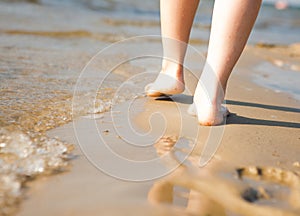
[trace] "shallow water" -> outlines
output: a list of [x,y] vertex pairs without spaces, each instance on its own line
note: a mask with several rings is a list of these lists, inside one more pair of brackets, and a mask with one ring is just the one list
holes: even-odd
[[[72,120],[72,101],[74,88],[79,75],[86,64],[97,52],[114,42],[133,36],[160,34],[159,23],[159,1],[153,1],[121,0],[115,1],[78,0],[74,1],[43,0],[21,1],[9,1],[1,0],[0,5],[0,125],[0,214],[7,215],[15,211],[15,207],[22,196],[22,189],[28,180],[42,174],[49,174],[59,172],[67,168],[70,155],[71,145],[45,136],[46,131]],[[299,41],[300,29],[300,16],[299,9],[291,9],[284,11],[277,11],[271,6],[266,6],[262,10],[250,42],[290,44]],[[144,71],[153,72],[159,70],[158,60],[144,62],[142,66],[135,62],[124,63],[114,70],[98,90],[96,102],[96,109],[90,109],[83,100],[77,114],[96,113],[102,112],[110,108],[115,91],[130,77]],[[205,50],[209,34],[208,30],[211,22],[211,2],[202,2],[197,15],[191,41],[198,49]],[[142,83],[148,81],[146,78],[142,81],[131,82],[130,91],[121,92],[117,101],[124,101],[127,97],[131,98],[137,95],[142,95]],[[95,78],[100,79],[105,75],[104,70],[87,78],[83,87],[79,92],[88,101],[94,96],[89,93],[94,86],[89,85]],[[119,64],[119,60],[124,54],[115,52],[103,57],[97,64],[102,66]],[[153,48],[159,46],[160,42],[153,42]]]
[[[265,62],[260,65],[259,65],[255,68],[258,73],[253,74],[254,80],[254,81],[260,85],[265,86],[279,93],[282,92],[287,93],[293,96],[296,100],[300,101],[300,88],[298,84],[300,77],[300,70],[296,71],[285,69],[278,67],[277,67],[270,63],[266,62]],[[283,76],[284,74],[284,78],[283,80]]]

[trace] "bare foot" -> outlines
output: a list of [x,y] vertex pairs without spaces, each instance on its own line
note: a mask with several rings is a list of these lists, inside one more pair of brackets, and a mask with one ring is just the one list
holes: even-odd
[[[208,119],[206,116],[204,119],[202,115],[201,118],[201,119],[198,118],[198,122],[202,125],[210,126],[214,125],[218,125],[223,123],[226,117],[230,115],[228,108],[222,105],[219,112],[218,117],[214,119]],[[194,103],[190,105],[187,112],[191,115],[194,116],[198,117],[198,116],[195,104]],[[210,116],[212,114],[211,112]],[[206,115],[208,115],[207,113]]]
[[[195,104],[194,103],[190,105],[187,111],[189,115],[196,116],[197,116],[197,113]],[[225,116],[228,116],[230,113],[228,109],[223,104],[221,107],[221,112],[225,114]]]
[[169,95],[178,94],[182,93],[185,89],[185,86],[182,72],[181,71],[177,72],[161,71],[158,76],[154,82],[149,84],[145,87],[145,91],[147,95],[148,96],[153,97],[157,97],[163,95]]
[[226,107],[222,105],[222,103],[224,99],[224,94],[222,90],[216,90],[214,89],[218,89],[218,85],[214,85],[210,83],[209,87],[205,88],[200,84],[197,86],[194,97],[194,103],[189,107],[188,112],[191,115],[197,116],[199,124],[207,126],[219,125],[223,123],[226,118],[230,113]]

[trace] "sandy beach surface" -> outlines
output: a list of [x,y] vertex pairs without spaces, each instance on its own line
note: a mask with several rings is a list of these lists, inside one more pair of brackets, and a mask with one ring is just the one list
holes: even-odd
[[144,96],[144,86],[154,80],[160,68],[162,51],[160,38],[152,35],[160,35],[158,2],[122,1],[43,1],[0,1],[0,127],[0,215],[219,215],[273,215],[300,215],[300,91],[299,84],[300,72],[299,9],[295,8],[279,11],[270,6],[263,7],[250,40],[230,79],[226,97],[226,105],[231,113],[224,125],[203,128],[187,111],[192,102],[192,95],[205,58],[210,25],[211,1],[206,1],[200,6],[191,37],[185,68],[186,91],[182,94],[169,97],[149,98]]
[[[252,79],[253,67],[262,63],[262,54],[266,48],[248,46],[229,84],[227,105],[231,113],[220,139],[220,145],[214,157],[206,167],[199,167],[199,159],[204,146],[208,141],[208,135],[215,130],[220,130],[223,126],[209,128],[199,126],[194,117],[188,115],[186,111],[191,102],[191,96],[185,94],[166,99],[138,98],[131,105],[125,104],[116,105],[114,112],[120,119],[128,117],[127,110],[130,105],[130,123],[144,131],[148,131],[150,123],[154,129],[149,133],[159,138],[155,146],[151,145],[148,149],[129,146],[124,140],[132,138],[132,132],[125,121],[112,119],[109,112],[95,118],[98,129],[94,128],[94,119],[82,117],[69,124],[49,131],[48,135],[72,143],[78,143],[73,128],[79,128],[78,137],[85,137],[87,143],[80,143],[85,153],[84,155],[77,146],[75,153],[78,157],[71,162],[73,166],[70,172],[49,178],[44,178],[30,185],[30,189],[18,215],[83,215],[141,215],[203,215],[208,212],[218,215],[293,215],[299,215],[299,164],[300,144],[299,129],[300,123],[299,102],[288,94],[273,91],[255,84]],[[161,162],[162,167],[174,166],[183,155],[188,157],[182,165],[170,174],[158,179],[136,183],[117,179],[109,176],[111,173],[99,170],[102,160],[117,166],[113,158],[103,154],[98,146],[106,144],[118,154],[132,160],[148,160],[157,155],[172,154],[171,158],[164,158]],[[130,176],[135,176],[134,172],[152,172],[155,178],[155,170],[140,170],[130,166],[119,173],[119,178],[126,178],[124,171]],[[153,117],[149,124],[150,115],[158,112],[164,116],[164,120]],[[174,193],[170,192],[168,184],[175,185]],[[179,144],[176,148],[172,146],[176,140]],[[142,140],[137,140],[136,143],[145,141],[146,137]],[[113,128],[117,125],[123,131]],[[161,133],[162,123],[165,131]],[[103,137],[102,143],[98,137]],[[187,83],[194,83],[191,79]],[[180,138],[185,140],[179,143]],[[113,174],[118,178],[118,173]]]

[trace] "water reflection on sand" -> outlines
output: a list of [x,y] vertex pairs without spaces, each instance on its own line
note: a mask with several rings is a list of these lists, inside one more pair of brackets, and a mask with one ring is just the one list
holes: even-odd
[[[218,216],[235,214],[240,215],[287,215],[294,216],[299,215],[300,185],[300,176],[296,173],[278,168],[268,167],[257,167],[253,166],[240,168],[235,168],[229,164],[225,164],[216,156],[206,167],[199,167],[199,153],[193,152],[188,159],[188,163],[180,165],[172,174],[155,182],[149,192],[148,197],[149,202],[155,205],[170,204],[178,207],[185,208],[186,212],[195,215],[214,215]],[[177,140],[164,137],[158,141],[156,145],[157,153],[160,155],[168,154],[165,160],[166,166],[173,166],[180,163],[174,153],[181,150],[172,148],[176,144]],[[181,188],[185,188],[184,192]]]

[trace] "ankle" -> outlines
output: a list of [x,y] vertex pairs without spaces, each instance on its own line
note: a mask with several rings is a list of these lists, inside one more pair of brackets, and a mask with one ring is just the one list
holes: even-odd
[[180,64],[173,62],[169,61],[165,61],[165,59],[162,64],[162,70],[160,70],[164,73],[172,76],[181,77],[183,76],[183,66]]
[[194,101],[196,104],[201,106],[201,108],[216,110],[219,110],[224,100],[224,93],[221,89],[215,88],[209,89],[209,87],[205,88],[206,87],[198,84],[194,97]]

